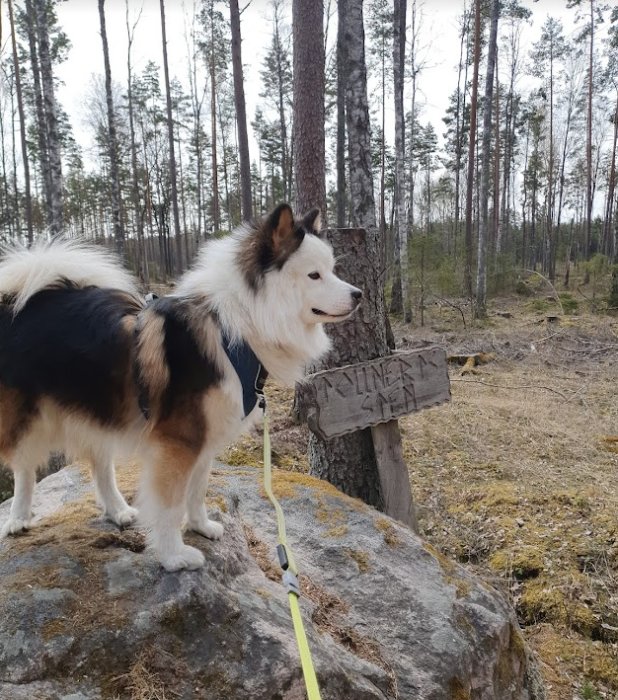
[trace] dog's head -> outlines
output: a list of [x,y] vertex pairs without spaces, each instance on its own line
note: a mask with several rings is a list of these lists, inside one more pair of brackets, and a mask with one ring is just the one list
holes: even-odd
[[295,297],[301,317],[306,324],[311,324],[342,321],[350,317],[361,302],[362,291],[340,279],[334,272],[335,261],[331,247],[319,237],[320,223],[320,209],[313,209],[300,220],[295,220],[291,208],[286,204],[281,204],[268,216],[254,232],[252,249],[246,257],[243,271],[249,284],[257,291],[262,282],[268,286],[271,281],[279,288],[285,285],[280,303]]

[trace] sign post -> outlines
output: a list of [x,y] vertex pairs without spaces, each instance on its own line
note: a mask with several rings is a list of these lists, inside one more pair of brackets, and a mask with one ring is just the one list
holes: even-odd
[[435,346],[422,349],[395,353],[377,359],[321,371],[308,376],[299,387],[303,397],[304,416],[311,430],[325,440],[370,427],[372,434],[377,465],[387,514],[417,529],[409,477],[402,451],[397,419],[404,415],[447,402],[451,397],[445,350]]

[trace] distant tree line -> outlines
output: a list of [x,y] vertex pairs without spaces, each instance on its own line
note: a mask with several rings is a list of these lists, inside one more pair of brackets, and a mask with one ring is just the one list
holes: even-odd
[[[242,41],[245,8],[236,1],[198,0],[186,13],[186,59],[181,72],[167,61],[166,4],[161,0],[161,61],[135,71],[133,53],[141,22],[139,4],[125,0],[125,28],[128,46],[124,74],[111,74],[105,0],[98,0],[102,79],[93,81],[89,95],[90,128],[97,151],[94,168],[87,160],[58,97],[55,69],[71,57],[70,39],[58,22],[58,0],[6,0],[10,38],[0,63],[0,240],[31,242],[38,236],[63,233],[104,242],[120,251],[144,282],[167,279],[189,266],[201,239],[225,234],[246,218],[261,214],[283,199],[306,207],[304,176],[325,183],[312,197],[324,208],[330,226],[374,226],[379,233],[379,256],[392,310],[410,321],[431,293],[469,296],[479,317],[485,314],[487,292],[498,292],[526,270],[537,270],[554,283],[560,270],[567,287],[572,265],[598,257],[609,271],[618,256],[616,153],[618,134],[618,9],[596,0],[568,0],[577,31],[568,37],[559,18],[547,16],[536,42],[525,52],[522,39],[533,14],[517,0],[472,0],[460,3],[458,63],[454,66],[449,105],[439,125],[424,118],[423,84],[431,56],[426,18],[417,0],[332,0],[320,5],[323,22],[322,108],[324,133],[323,161],[304,150],[303,117],[309,107],[294,77],[294,61],[303,60],[292,38],[292,6],[282,0],[270,0],[270,34],[260,70],[259,105],[251,115],[245,110]],[[362,52],[349,38],[362,31]],[[343,8],[347,22],[337,22]]]

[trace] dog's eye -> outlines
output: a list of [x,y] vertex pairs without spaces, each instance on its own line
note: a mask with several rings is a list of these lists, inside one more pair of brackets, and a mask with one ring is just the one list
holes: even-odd
[[321,278],[321,277],[320,273],[316,271],[316,272],[309,273],[308,276],[310,278],[313,280],[317,280]]

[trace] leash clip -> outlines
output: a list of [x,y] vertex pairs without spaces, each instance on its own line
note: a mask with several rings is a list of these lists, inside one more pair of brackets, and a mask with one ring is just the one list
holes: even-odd
[[282,582],[286,589],[287,593],[293,593],[297,598],[300,597],[300,587],[298,577],[288,569],[283,573],[282,578]]

